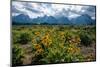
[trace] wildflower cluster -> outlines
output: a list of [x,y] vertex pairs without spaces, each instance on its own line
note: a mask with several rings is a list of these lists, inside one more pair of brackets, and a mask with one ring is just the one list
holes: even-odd
[[46,33],[45,36],[44,35],[41,39],[41,43],[46,47],[49,47],[52,43],[52,39],[51,41],[49,33]]
[[38,36],[40,35],[40,32],[35,32],[35,35]]
[[80,52],[80,48],[75,46],[75,45],[70,44],[68,48],[67,47],[67,52],[73,54],[78,54]]

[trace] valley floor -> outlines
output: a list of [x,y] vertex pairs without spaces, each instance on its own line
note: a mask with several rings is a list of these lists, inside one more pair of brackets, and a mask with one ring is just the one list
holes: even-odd
[[34,65],[43,64],[66,63],[81,62],[96,61],[96,27],[94,26],[77,26],[59,25],[12,25],[12,43],[13,41],[12,48],[12,62],[14,66],[25,65]]

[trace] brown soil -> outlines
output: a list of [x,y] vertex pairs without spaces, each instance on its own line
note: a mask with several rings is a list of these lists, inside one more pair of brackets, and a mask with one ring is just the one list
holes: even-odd
[[83,55],[85,58],[84,57],[85,61],[95,61],[96,59],[96,44],[91,44],[91,46],[83,46],[79,47],[81,48],[81,54],[83,54]]
[[22,47],[24,51],[24,58],[22,59],[23,63],[23,65],[31,64],[32,62],[32,54],[33,56],[32,51],[32,46],[27,44],[23,45],[21,45],[21,49]]

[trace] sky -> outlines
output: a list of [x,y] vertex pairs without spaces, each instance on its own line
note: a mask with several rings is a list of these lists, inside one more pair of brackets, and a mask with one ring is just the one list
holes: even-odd
[[46,15],[49,16],[58,17],[65,16],[63,17],[68,17],[70,19],[75,18],[84,14],[88,14],[92,19],[95,19],[95,13],[96,15],[95,11],[96,13],[95,8],[95,6],[90,6],[76,5],[72,5],[58,4],[43,3],[39,3],[27,2],[13,1],[12,4],[12,16],[16,16],[20,14],[28,15],[31,19],[32,18],[42,17]]

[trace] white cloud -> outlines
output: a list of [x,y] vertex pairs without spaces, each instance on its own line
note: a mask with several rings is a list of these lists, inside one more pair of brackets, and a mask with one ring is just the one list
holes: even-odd
[[12,2],[12,6],[19,10],[22,10],[24,7],[24,5],[20,2]]
[[12,16],[16,16],[20,14],[18,13],[12,13]]
[[71,19],[76,17],[81,16],[77,14],[73,14],[69,16],[70,19],[71,17]]
[[12,2],[12,8],[17,8],[15,9],[19,11],[19,13],[13,12],[12,11],[13,16],[16,15],[18,15],[20,13],[26,14],[31,18],[35,18],[39,16],[44,16],[45,15],[50,16],[54,16],[58,17],[61,16],[65,16],[71,18],[73,18],[81,15],[82,14],[87,14],[91,16],[91,14],[93,18],[95,16],[94,12],[92,12],[86,9],[89,9],[90,6],[84,6],[76,5],[72,5],[58,4],[53,4],[41,3],[37,3],[23,2]]

